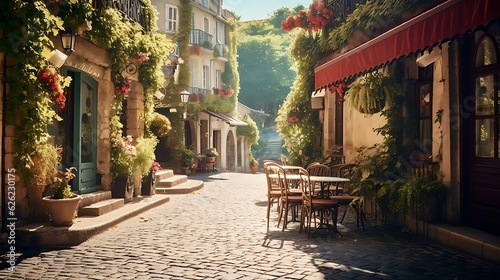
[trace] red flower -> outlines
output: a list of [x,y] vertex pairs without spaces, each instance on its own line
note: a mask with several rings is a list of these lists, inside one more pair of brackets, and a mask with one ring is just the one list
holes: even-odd
[[290,117],[286,120],[290,123],[294,123],[298,121],[299,120],[297,116],[293,116],[291,117]]

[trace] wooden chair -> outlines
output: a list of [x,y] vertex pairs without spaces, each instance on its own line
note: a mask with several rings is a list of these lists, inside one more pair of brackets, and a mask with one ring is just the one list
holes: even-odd
[[268,176],[271,174],[277,174],[277,171],[280,166],[277,162],[268,160],[263,161],[264,170],[266,175],[267,185],[267,195],[268,199],[267,210],[267,231],[269,231],[270,211],[274,203],[277,203],[278,214],[281,212],[280,206],[281,208],[280,200],[281,194],[281,190],[279,184],[279,179],[273,179]]
[[[301,178],[299,182],[302,190],[302,203],[301,220],[300,233],[305,225],[308,231],[308,237],[310,237],[311,231],[311,223],[314,218],[314,225],[316,228],[316,212],[321,212],[320,219],[321,219],[320,223],[321,225],[328,216],[332,217],[332,225],[336,230],[336,213],[338,205],[338,201],[334,199],[327,198],[321,197],[315,197],[315,184],[310,179],[310,173],[305,169],[299,169],[299,174]],[[326,225],[328,228],[328,221]]]
[[[331,176],[331,168],[328,166],[324,164],[318,163],[311,163],[306,169],[310,176]],[[318,182],[319,183],[315,183],[315,189],[317,192],[317,196],[327,197],[329,196],[329,192],[328,187],[326,183],[322,183]]]
[[[281,204],[279,217],[278,220],[278,227],[283,218],[282,232],[287,227],[288,221],[289,208],[296,208],[302,205],[302,195],[295,193],[291,190],[291,181],[286,179],[287,173],[283,168],[279,167],[277,168],[278,172],[279,184],[281,192],[280,201]],[[291,214],[296,214],[293,210]]]
[[[343,183],[337,183],[334,195],[330,196],[331,199],[335,199],[339,202],[339,206],[345,206],[344,212],[340,221],[341,224],[344,220],[347,210],[349,206],[355,210],[356,214],[357,227],[359,228],[359,224],[361,223],[363,230],[365,230],[364,221],[366,221],[366,217],[362,209],[361,204],[362,201],[360,197],[351,194],[352,188],[353,186],[351,182],[347,182]],[[352,173],[352,170],[355,166],[355,164],[344,164],[339,167],[337,175],[339,177],[345,178],[349,178]]]

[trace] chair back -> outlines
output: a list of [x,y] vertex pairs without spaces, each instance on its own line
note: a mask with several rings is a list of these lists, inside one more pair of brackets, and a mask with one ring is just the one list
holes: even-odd
[[[354,169],[356,166],[356,164],[351,163],[349,164],[343,164],[338,168],[337,177],[346,178],[347,178],[351,179]],[[352,193],[352,183],[350,182],[340,182],[336,184],[336,195],[351,195]]]
[[268,187],[268,194],[272,191],[281,191],[281,189],[279,185],[279,179],[271,178],[268,176],[271,174],[276,174],[278,173],[278,169],[282,169],[280,165],[276,162],[272,161],[264,161],[263,165],[266,176],[267,183]]
[[291,186],[290,188],[291,183],[289,179],[288,181],[286,177],[287,175],[287,173],[280,165],[277,169],[278,178],[279,187],[280,185],[281,195],[282,199],[286,200],[289,198],[287,197],[291,195]]
[[310,176],[331,176],[331,168],[328,166],[324,164],[319,163],[315,163],[309,165],[306,170],[307,170]]
[[310,180],[310,174],[306,169],[302,168],[298,170],[300,178],[299,182],[302,192],[302,196],[303,204],[306,206],[310,206],[312,202],[312,198],[314,195],[314,185]]

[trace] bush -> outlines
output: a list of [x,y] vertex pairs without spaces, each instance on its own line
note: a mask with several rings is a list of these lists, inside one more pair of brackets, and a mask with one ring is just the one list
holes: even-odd
[[165,116],[156,112],[154,112],[152,117],[151,126],[150,124],[151,131],[155,136],[160,138],[166,136],[168,132],[172,129],[170,120]]

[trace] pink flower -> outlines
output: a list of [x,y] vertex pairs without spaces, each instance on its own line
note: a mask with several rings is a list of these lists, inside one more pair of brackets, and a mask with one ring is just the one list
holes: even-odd
[[153,162],[151,166],[152,171],[156,172],[160,170],[161,168],[160,164],[157,162]]

